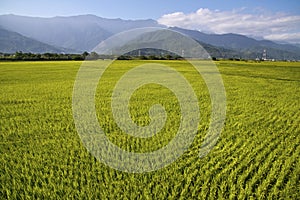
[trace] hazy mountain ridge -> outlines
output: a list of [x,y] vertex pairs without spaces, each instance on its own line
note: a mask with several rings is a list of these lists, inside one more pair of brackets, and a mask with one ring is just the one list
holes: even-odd
[[85,15],[66,17],[40,18],[41,17],[28,17],[13,15],[2,15],[0,18],[0,25],[5,29],[19,33],[27,37],[32,38],[45,43],[56,46],[84,51],[93,49],[96,45],[110,36],[116,33],[135,28],[154,26],[159,26],[155,20],[131,20],[111,19],[107,19],[91,15]]
[[183,29],[176,27],[172,27],[171,29],[187,35],[198,41],[212,45],[216,47],[220,47],[232,50],[237,52],[240,57],[244,57],[248,58],[255,59],[255,57],[261,58],[263,50],[267,50],[267,58],[282,59],[300,59],[300,48],[294,45],[288,44],[280,44],[267,40],[258,40],[242,35],[230,33],[226,34],[207,34],[194,30]]
[[[55,51],[59,52],[66,51],[74,48],[73,53],[86,51],[90,51],[102,41],[117,33],[135,28],[150,27],[164,27],[153,20],[133,20],[111,19],[102,18],[94,15],[84,15],[65,17],[54,17],[50,18],[32,17],[13,15],[0,15],[0,27],[9,31],[14,32],[10,38],[2,34],[0,40],[1,52],[17,50],[22,50],[26,52],[31,52],[35,53],[43,50],[51,52]],[[263,50],[267,49],[267,58],[273,59],[281,59],[300,60],[300,47],[296,45],[284,44],[280,44],[266,40],[258,40],[242,35],[230,33],[226,34],[207,34],[194,30],[190,30],[174,27],[170,29],[187,35],[198,41],[212,56],[223,58],[241,58],[250,59],[261,58]],[[36,48],[37,42],[44,43],[50,46],[40,48]],[[25,38],[35,40],[35,42],[28,40],[24,44]],[[19,34],[17,38],[16,32]]]
[[[168,30],[159,30],[142,34],[138,37],[124,45],[120,51],[121,52],[127,52],[131,49],[141,49],[138,47],[152,47],[151,52],[157,55],[168,53],[163,51],[166,50],[175,53],[176,51],[178,56],[183,56],[197,58],[206,59],[210,57],[223,58],[238,58],[239,54],[233,50],[227,49],[220,47],[216,47],[212,45],[197,41],[200,45],[195,46],[194,40],[190,40],[185,37],[181,34],[177,32],[178,33]],[[147,51],[142,52],[147,54]]]
[[3,29],[0,26],[0,52],[10,53],[14,53],[18,51],[26,52],[39,53],[49,52],[50,53],[63,53],[74,52],[74,50],[71,50],[63,48],[55,47],[38,41],[24,36],[18,33],[10,31]]

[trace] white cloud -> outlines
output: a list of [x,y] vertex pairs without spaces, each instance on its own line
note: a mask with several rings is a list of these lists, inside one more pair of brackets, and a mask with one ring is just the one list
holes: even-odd
[[296,33],[289,33],[277,34],[273,34],[265,36],[265,39],[277,41],[287,41],[287,40],[291,42],[298,43],[299,43],[300,39],[300,32]]
[[282,13],[265,13],[261,11],[253,13],[245,13],[245,8],[229,11],[210,10],[205,8],[201,8],[195,12],[187,14],[179,12],[164,15],[157,21],[161,24],[169,26],[176,26],[178,27],[208,32],[212,32],[220,34],[225,33],[235,33],[259,37],[265,39],[300,43],[300,15],[290,15]]

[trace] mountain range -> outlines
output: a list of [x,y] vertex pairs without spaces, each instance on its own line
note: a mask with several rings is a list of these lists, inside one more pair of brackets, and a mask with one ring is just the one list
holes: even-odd
[[[32,17],[13,15],[0,15],[0,52],[7,53],[12,53],[19,51],[37,53],[51,52],[62,53],[81,53],[85,51],[91,51],[102,41],[117,33],[135,28],[152,27],[159,27],[168,28],[151,19],[143,20],[134,20],[108,19],[92,15],[84,15],[65,17],[54,17],[50,18]],[[266,40],[258,40],[246,36],[231,33],[225,34],[208,34],[200,32],[196,30],[189,30],[176,27],[170,27],[169,29],[179,32],[188,36],[199,42],[208,52],[212,56],[219,58],[238,58],[253,59],[262,57],[262,53],[265,49],[267,53],[267,58],[284,60],[300,60],[300,46],[289,44],[280,44]]]
[[9,53],[13,53],[19,51],[25,52],[40,53],[46,53],[44,52],[51,53],[56,53],[71,52],[76,52],[76,50],[72,50],[60,47],[56,47],[30,38],[22,35],[16,32],[9,31],[0,27],[0,52]]

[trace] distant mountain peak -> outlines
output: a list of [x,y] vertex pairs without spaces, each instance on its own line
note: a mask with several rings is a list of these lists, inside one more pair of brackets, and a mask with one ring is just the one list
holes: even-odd
[[50,18],[34,17],[29,17],[14,15],[0,15],[0,25],[5,29],[19,33],[24,36],[46,43],[53,46],[57,46],[70,49],[75,49],[81,51],[89,51],[91,50],[102,41],[116,33],[136,28],[147,27],[161,27],[155,20],[132,20],[112,19],[108,19],[89,14],[84,15],[70,16],[59,16]]

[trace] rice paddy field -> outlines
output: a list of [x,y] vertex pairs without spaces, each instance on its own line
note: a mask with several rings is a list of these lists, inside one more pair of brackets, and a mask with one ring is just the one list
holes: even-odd
[[179,126],[180,110],[177,99],[170,90],[154,84],[150,84],[140,88],[130,98],[130,112],[133,120],[137,125],[146,126],[151,122],[148,113],[150,105],[158,103],[164,106],[168,116],[165,126],[159,134],[147,139],[135,138],[121,131],[114,120],[110,107],[111,94],[117,80],[128,70],[143,63],[159,62],[170,66],[180,73],[189,81],[197,96],[201,115],[196,136],[188,150],[173,163],[156,171],[144,173],[129,173],[113,169],[99,161],[85,148],[76,130],[72,110],[72,96],[76,75],[82,63],[77,61],[29,62],[0,62],[0,199],[300,199],[300,62],[269,62],[215,61],[221,74],[226,92],[226,118],[223,130],[217,143],[207,156],[199,159],[199,151],[210,122],[210,104],[209,93],[200,75],[183,61],[145,61],[133,60],[116,62],[102,75],[95,99],[98,121],[110,140],[124,150],[135,152],[150,152],[163,147],[174,137]]

